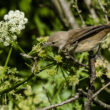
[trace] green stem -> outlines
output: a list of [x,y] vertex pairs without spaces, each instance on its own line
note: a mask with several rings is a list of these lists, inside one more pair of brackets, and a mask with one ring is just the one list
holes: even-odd
[[6,60],[5,63],[2,74],[3,76],[7,67],[8,63],[9,62],[12,51],[12,45],[10,49]]
[[13,41],[12,46],[13,46],[17,49],[18,49],[23,53],[25,53],[25,51],[20,47],[18,43],[14,42]]
[[78,81],[80,81],[84,80],[90,77],[88,75],[87,77],[82,78]]
[[18,44],[18,48],[22,53],[26,53],[25,52]]

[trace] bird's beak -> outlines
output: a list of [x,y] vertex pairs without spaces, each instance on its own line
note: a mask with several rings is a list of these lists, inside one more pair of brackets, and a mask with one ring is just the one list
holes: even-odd
[[50,45],[50,43],[46,42],[45,42],[42,47],[43,48],[44,48]]

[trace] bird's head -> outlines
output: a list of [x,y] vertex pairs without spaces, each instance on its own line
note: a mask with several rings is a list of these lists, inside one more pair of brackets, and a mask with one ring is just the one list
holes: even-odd
[[58,47],[59,49],[63,49],[63,48],[65,45],[67,40],[65,39],[68,37],[66,37],[68,33],[64,31],[59,31],[61,32],[57,32],[50,36],[46,43],[45,42],[43,46],[45,47],[48,46]]

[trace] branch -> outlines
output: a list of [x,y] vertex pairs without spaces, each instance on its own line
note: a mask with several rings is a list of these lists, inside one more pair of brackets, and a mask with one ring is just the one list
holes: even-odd
[[92,0],[84,0],[85,4],[86,4],[88,9],[90,13],[92,18],[96,21],[98,21],[98,17],[96,13],[94,8],[92,6]]
[[91,100],[92,102],[92,97],[94,90],[94,83],[96,78],[95,65],[95,56],[93,55],[93,51],[90,51],[89,54],[89,58],[90,72],[90,80],[88,92],[87,97],[88,100],[85,102],[85,110],[90,110]]
[[34,75],[32,73],[28,78],[13,86],[4,90],[0,91],[0,95],[2,95],[6,93],[8,93],[13,90],[17,88],[18,87],[31,79]]
[[59,5],[58,0],[49,0],[50,4],[51,2],[51,7],[54,12],[55,13],[62,24],[64,28],[68,28],[69,26],[64,17],[63,14],[60,4]]
[[[2,95],[6,93],[8,93],[13,90],[20,86],[21,85],[28,81],[35,76],[33,73],[29,76],[29,77],[15,85],[9,88],[5,89],[1,91],[0,90],[0,95]],[[36,73],[37,74],[46,69],[53,64],[50,64],[48,65],[47,66]]]
[[110,85],[110,82],[109,82],[105,85],[95,93],[92,97],[93,98],[94,98],[102,91],[107,87]]
[[76,9],[80,18],[82,23],[82,27],[85,27],[85,22],[81,14],[80,15],[81,11],[81,9],[80,11],[78,5],[77,0],[73,0],[73,1],[75,5],[74,6]]
[[[52,105],[51,106],[40,109],[41,110],[47,110],[58,107],[63,105],[74,101],[78,99],[80,95],[79,94],[78,92],[74,97],[67,100],[58,104]],[[37,110],[38,110],[38,109],[37,108]]]
[[88,69],[90,68],[85,64],[79,62],[79,61],[69,54],[68,54],[71,59],[76,63]]
[[74,28],[78,27],[77,22],[76,24],[75,18],[74,18],[72,13],[70,7],[69,3],[65,0],[59,0],[59,4],[60,3],[66,17],[68,21],[70,26],[73,28]]
[[[103,102],[96,97],[93,99],[94,102],[105,108],[110,109],[110,105],[107,104]],[[85,96],[87,96],[87,93],[81,89],[79,89],[79,93],[80,92]]]
[[78,24],[77,24],[73,15],[70,9],[70,5],[66,2],[68,1],[62,0],[48,0],[50,1],[52,6],[54,7],[52,8],[57,15],[59,19],[65,28],[72,27],[73,28],[77,28],[78,26]]
[[97,98],[92,99],[101,106],[105,108],[110,109],[110,105],[107,104],[103,102],[96,97]]
[[103,12],[105,17],[105,19],[108,25],[109,22],[109,19],[108,18],[106,9],[104,8],[100,0],[97,0],[99,5]]

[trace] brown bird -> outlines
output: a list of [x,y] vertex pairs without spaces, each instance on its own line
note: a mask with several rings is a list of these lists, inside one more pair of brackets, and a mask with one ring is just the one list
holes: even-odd
[[62,50],[66,51],[65,50],[70,52],[72,51],[77,52],[81,52],[93,50],[95,48],[102,42],[103,42],[106,37],[107,33],[109,33],[110,31],[110,24],[106,25],[93,26],[83,27],[85,28],[72,29],[68,31],[61,31],[57,32],[50,36],[48,40],[44,45],[47,46],[53,46],[57,47],[61,50]]

